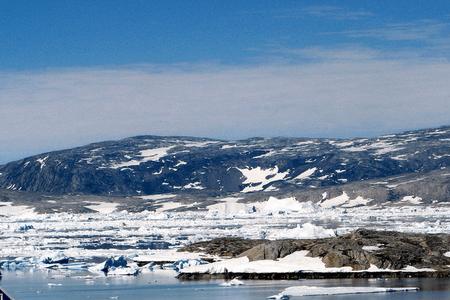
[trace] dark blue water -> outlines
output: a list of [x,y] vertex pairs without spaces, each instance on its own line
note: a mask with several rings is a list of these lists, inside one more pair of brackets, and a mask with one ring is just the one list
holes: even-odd
[[318,300],[333,299],[338,300],[349,299],[382,300],[388,299],[393,300],[401,299],[446,300],[450,299],[450,280],[442,279],[367,280],[363,279],[353,280],[310,280],[288,281],[245,281],[245,286],[229,287],[222,287],[218,285],[223,281],[218,280],[210,281],[181,282],[170,276],[150,274],[142,274],[136,277],[106,277],[86,278],[87,273],[60,273],[56,271],[45,272],[41,271],[29,272],[3,272],[3,277],[0,282],[0,286],[10,292],[16,300],[29,299],[63,300],[82,299],[151,299],[174,300],[205,300],[209,299],[248,300],[264,299],[271,295],[277,294],[287,287],[298,285],[327,286],[372,286],[395,287],[417,286],[422,290],[417,292],[377,294],[303,297],[296,299],[309,299]]

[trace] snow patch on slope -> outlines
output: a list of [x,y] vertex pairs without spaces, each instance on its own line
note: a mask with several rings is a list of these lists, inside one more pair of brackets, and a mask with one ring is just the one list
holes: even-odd
[[327,199],[323,200],[319,205],[323,208],[329,208],[336,207],[340,206],[346,208],[350,208],[358,206],[366,205],[372,201],[372,199],[366,199],[358,195],[355,199],[351,199],[345,191],[343,191],[342,195],[329,199]]
[[104,214],[108,214],[114,212],[119,204],[118,203],[102,202],[89,202],[95,204],[85,206],[85,207],[100,213]]
[[317,170],[316,166],[303,172],[294,178],[297,180],[300,180],[309,179]]
[[124,162],[114,164],[110,166],[110,168],[115,169],[132,166],[136,166],[146,162],[151,161],[158,162],[159,160],[167,155],[169,150],[175,147],[176,146],[166,146],[168,147],[164,147],[142,150],[139,153],[139,157],[141,157],[141,159],[134,159]]
[[276,167],[265,169],[260,168],[262,167],[250,168],[237,168],[242,174],[246,178],[243,184],[249,185],[242,190],[243,193],[258,191],[262,191],[266,185],[272,182],[281,180],[285,179],[288,175],[290,171],[283,172],[279,172],[278,166],[274,166]]

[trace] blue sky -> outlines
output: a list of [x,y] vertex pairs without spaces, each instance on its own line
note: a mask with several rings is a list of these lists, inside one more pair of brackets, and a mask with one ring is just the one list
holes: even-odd
[[0,145],[0,163],[39,152],[74,146],[95,141],[141,134],[194,135],[233,139],[255,136],[296,136],[339,137],[368,136],[409,129],[449,124],[450,79],[450,3],[446,1],[143,1],[42,1],[0,1]]
[[[279,49],[290,48],[321,47],[355,44],[382,49],[417,47],[425,46],[426,42],[419,35],[431,38],[433,28],[449,22],[450,5],[448,1],[279,1],[138,1],[134,0],[128,1],[41,1],[0,1],[0,39],[2,43],[0,50],[0,68],[8,70],[24,70],[48,68],[91,66],[112,66],[143,63],[162,64],[211,61],[229,64],[254,63],[265,59]],[[396,30],[385,26],[401,25],[420,26],[415,36],[402,40],[400,35],[408,32],[398,32],[399,38],[390,39],[368,35],[371,30]]]

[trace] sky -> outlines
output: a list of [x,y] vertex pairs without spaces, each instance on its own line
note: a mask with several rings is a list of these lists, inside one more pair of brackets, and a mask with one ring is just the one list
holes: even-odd
[[361,137],[450,124],[450,1],[389,0],[367,1],[282,1],[246,0],[146,1],[130,0],[88,1],[42,0],[38,1],[0,0],[0,164],[34,154],[104,140],[144,134],[201,136],[225,139],[238,139],[256,136],[331,137]]

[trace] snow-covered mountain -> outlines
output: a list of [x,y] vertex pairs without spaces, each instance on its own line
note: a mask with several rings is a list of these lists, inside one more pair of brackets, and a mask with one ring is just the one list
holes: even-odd
[[[380,193],[377,187],[382,186],[386,198],[410,195],[411,191],[397,195],[389,191],[408,182],[429,182],[426,187],[434,198],[450,198],[449,184],[450,176],[446,169],[450,164],[450,126],[438,128],[413,131],[373,138],[340,139],[276,138],[256,138],[234,141],[227,141],[201,138],[183,137],[139,136],[121,140],[96,143],[76,148],[37,155],[0,166],[0,187],[5,189],[54,194],[82,194],[116,196],[138,196],[170,193],[211,197],[239,193],[245,197],[264,193],[271,194],[296,193],[320,195],[329,190],[339,195],[346,189],[347,194]],[[440,191],[433,187],[439,183]]]

